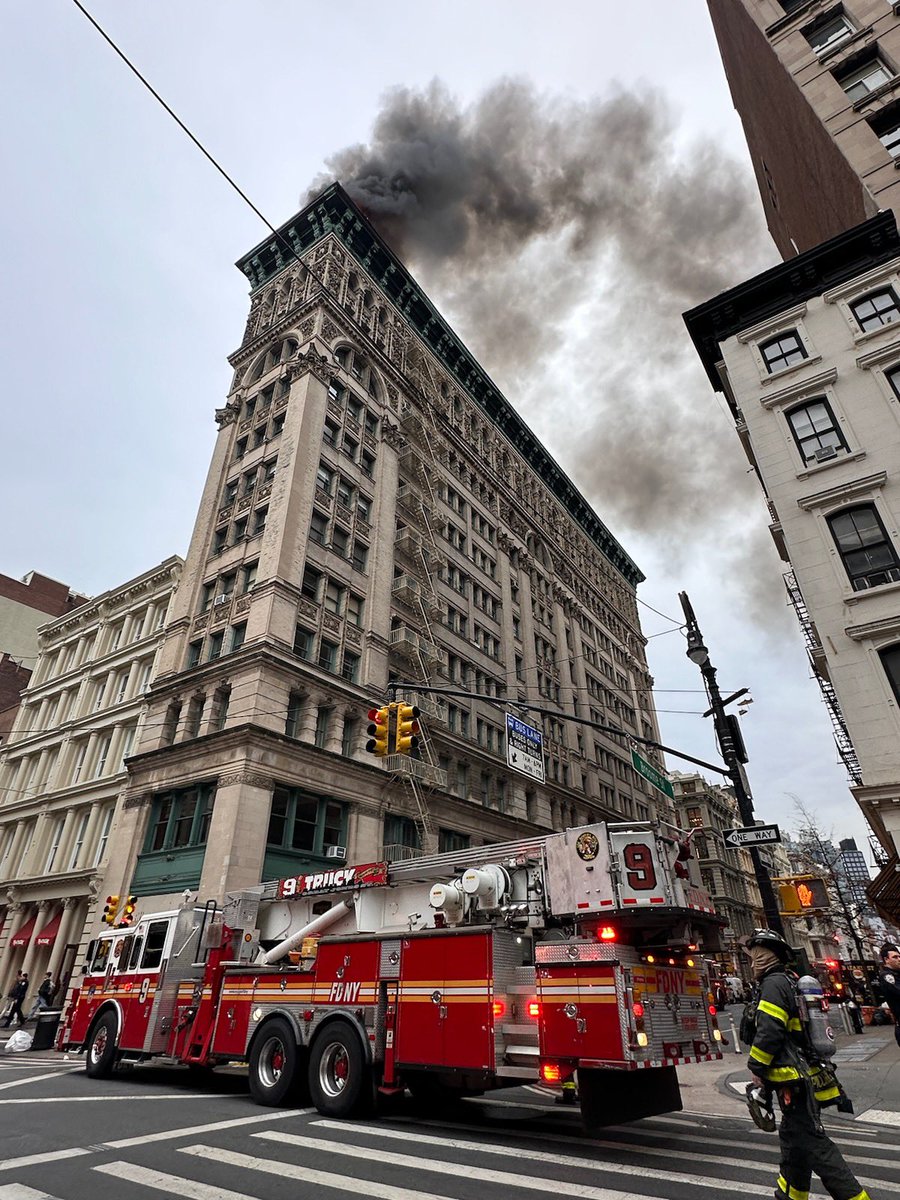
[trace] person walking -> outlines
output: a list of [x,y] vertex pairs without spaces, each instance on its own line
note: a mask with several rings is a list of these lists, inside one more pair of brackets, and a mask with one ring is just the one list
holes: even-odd
[[836,1145],[826,1134],[820,1116],[820,1105],[839,1101],[841,1092],[833,1073],[815,1058],[805,1031],[794,977],[785,968],[795,952],[780,934],[768,929],[756,930],[746,943],[755,984],[756,1022],[747,1064],[757,1086],[776,1092],[782,1114],[780,1127],[781,1159],[775,1194],[781,1200],[796,1200],[809,1194],[813,1171],[818,1175],[833,1200],[870,1200],[868,1194],[850,1170]]
[[28,1016],[29,1020],[37,1016],[40,1011],[50,1008],[56,990],[52,978],[51,972],[47,972],[40,986],[35,1000],[31,1010]]
[[11,1003],[3,1028],[9,1028],[12,1021],[13,1016],[17,1016],[20,1025],[24,1024],[25,1018],[22,1009],[22,1003],[26,997],[28,986],[28,976],[21,971],[17,973],[17,978],[9,996]]
[[880,955],[882,962],[882,967],[877,977],[877,982],[882,1001],[887,1004],[894,1017],[894,1037],[900,1047],[900,949],[892,943],[887,943],[880,948]]

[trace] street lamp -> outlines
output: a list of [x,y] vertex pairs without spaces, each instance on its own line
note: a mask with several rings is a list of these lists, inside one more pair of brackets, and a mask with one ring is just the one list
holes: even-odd
[[[712,716],[721,755],[731,780],[743,826],[752,826],[755,822],[752,799],[743,766],[746,756],[735,717],[727,713],[716,679],[716,668],[712,665],[687,593],[682,591],[679,596],[686,620],[687,657],[700,668],[710,704],[708,715]],[[768,926],[784,936],[784,932],[770,876],[762,864],[758,847],[751,845],[750,850],[755,876]],[[733,697],[744,694],[746,689]]]

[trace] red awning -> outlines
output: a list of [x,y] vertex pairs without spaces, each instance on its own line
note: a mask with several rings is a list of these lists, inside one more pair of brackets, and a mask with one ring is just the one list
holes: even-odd
[[32,937],[37,917],[36,913],[10,938],[10,947],[23,947],[28,945]]
[[62,910],[58,910],[54,916],[50,921],[41,931],[37,936],[36,941],[36,945],[45,947],[53,945],[57,936],[61,920]]

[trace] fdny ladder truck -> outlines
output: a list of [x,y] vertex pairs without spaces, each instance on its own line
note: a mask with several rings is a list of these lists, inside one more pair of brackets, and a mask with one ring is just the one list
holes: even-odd
[[121,1060],[179,1063],[199,1068],[237,1062],[247,1063],[251,1096],[264,1106],[309,1101],[325,1115],[346,1116],[373,1110],[377,1099],[409,1089],[417,1099],[434,1102],[527,1083],[576,1084],[587,1128],[681,1109],[676,1065],[722,1058],[721,1039],[703,956],[717,950],[723,920],[715,914],[684,833],[660,822],[590,825],[555,834],[393,863],[365,864],[282,879],[229,897],[223,906],[186,903],[176,910],[142,915],[134,926],[106,931],[90,944],[80,987],[71,997],[56,1046],[86,1051],[87,1075],[105,1078]]

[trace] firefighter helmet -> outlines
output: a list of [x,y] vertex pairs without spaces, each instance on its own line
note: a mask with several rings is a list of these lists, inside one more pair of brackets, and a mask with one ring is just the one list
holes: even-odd
[[747,942],[748,949],[755,946],[763,947],[776,953],[784,963],[794,957],[795,951],[787,942],[784,937],[775,931],[767,928],[754,930]]

